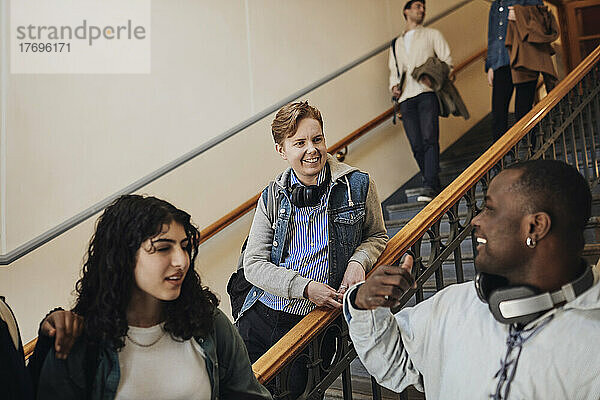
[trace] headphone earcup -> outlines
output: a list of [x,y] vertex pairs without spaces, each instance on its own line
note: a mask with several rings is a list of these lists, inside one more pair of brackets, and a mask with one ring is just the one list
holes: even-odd
[[320,199],[320,191],[321,193],[319,186],[308,186],[304,188],[304,204],[307,206],[313,207],[317,205],[319,203]]
[[488,273],[478,272],[475,278],[475,285],[477,294],[480,300],[485,303],[489,303],[489,299],[492,292],[497,289],[504,287],[508,285],[508,280],[500,276],[489,274]]
[[532,287],[528,286],[508,286],[492,290],[488,298],[488,306],[495,319],[502,323],[508,324],[517,323],[526,324],[539,316],[544,312],[526,313],[519,313],[513,316],[506,316],[501,309],[501,303],[508,301],[512,301],[522,299],[526,299],[538,295],[539,291]]
[[305,186],[298,183],[295,184],[289,189],[291,202],[298,208],[309,207],[314,207],[319,204],[324,193],[326,193],[328,187],[331,180],[331,173],[329,164],[325,164],[326,173],[325,178],[321,184]]
[[304,186],[299,184],[295,184],[292,188],[290,198],[291,202],[298,208],[309,207],[313,207],[319,204],[322,194],[322,190],[320,186]]
[[306,207],[306,203],[305,199],[306,199],[305,191],[306,187],[299,184],[295,184],[292,188],[290,198],[291,201],[296,207],[301,208]]

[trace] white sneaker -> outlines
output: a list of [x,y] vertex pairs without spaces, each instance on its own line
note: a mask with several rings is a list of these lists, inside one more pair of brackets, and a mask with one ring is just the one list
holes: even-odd
[[438,193],[435,190],[428,188],[416,198],[417,202],[430,202],[436,197]]
[[421,194],[423,195],[419,195],[416,200],[418,202],[431,202],[433,199],[433,197],[425,194]]

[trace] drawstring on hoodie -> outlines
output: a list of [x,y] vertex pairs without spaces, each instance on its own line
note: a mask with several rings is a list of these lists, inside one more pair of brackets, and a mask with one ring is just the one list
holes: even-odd
[[[501,360],[501,365],[494,377],[499,379],[495,393],[490,395],[490,399],[497,400],[503,400],[507,399],[510,391],[510,386],[515,377],[517,366],[522,350],[522,345],[536,334],[553,319],[554,314],[547,317],[536,326],[531,328],[520,330],[514,324],[509,327],[509,336],[507,339],[507,351],[503,360]],[[510,357],[514,349],[518,349],[516,356],[511,361]]]
[[344,175],[345,182],[346,182],[348,197],[349,200],[348,203],[349,206],[354,206],[354,204],[351,195],[350,185],[346,175]]

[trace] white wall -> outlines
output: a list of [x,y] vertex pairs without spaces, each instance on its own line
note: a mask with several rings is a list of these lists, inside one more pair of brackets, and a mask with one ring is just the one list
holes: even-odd
[[[224,1],[152,1],[152,73],[148,75],[11,75],[2,83],[7,89],[6,150],[6,241],[9,250],[39,234],[284,97],[318,79],[392,38],[402,30],[401,2],[364,0]],[[140,191],[164,198],[189,211],[202,229],[261,190],[285,165],[273,151],[268,117]],[[18,316],[25,342],[35,336],[37,324],[47,310],[57,305],[69,306],[86,244],[93,230],[95,217],[0,271],[0,294],[5,295]],[[390,106],[387,84],[387,54],[381,54],[304,97],[323,111],[328,144],[334,143]],[[377,183],[382,200],[418,171],[401,127],[386,123],[351,146],[347,162],[371,173]],[[252,221],[250,214],[202,245],[197,267],[206,284],[219,294],[228,313],[229,304],[224,288],[239,256],[239,249]],[[488,3],[479,0],[434,25],[444,33],[452,49],[455,63],[485,46]],[[489,95],[481,60],[460,74],[456,83],[471,112],[472,120],[446,119],[441,122],[441,144],[444,149],[489,111]],[[428,4],[428,15],[436,15],[458,1]]]

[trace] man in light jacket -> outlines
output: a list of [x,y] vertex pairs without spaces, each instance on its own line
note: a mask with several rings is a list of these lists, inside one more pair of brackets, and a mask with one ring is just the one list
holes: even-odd
[[471,222],[478,245],[475,265],[478,272],[475,282],[452,285],[414,307],[404,308],[394,316],[387,307],[394,306],[402,294],[415,283],[411,275],[412,257],[407,257],[401,267],[383,266],[374,271],[364,283],[349,289],[344,298],[344,312],[357,353],[369,372],[384,386],[399,392],[412,385],[432,399],[566,399],[595,400],[600,398],[600,362],[597,337],[600,330],[600,286],[597,274],[581,258],[584,241],[583,231],[591,212],[591,195],[587,182],[576,169],[560,161],[536,160],[518,164],[503,171],[492,180],[485,199],[485,207]]
[[423,23],[425,16],[425,0],[411,0],[406,3],[403,11],[406,21],[405,32],[393,42],[395,52],[390,50],[389,65],[390,72],[389,85],[392,94],[400,104],[403,125],[411,146],[412,151],[423,176],[425,191],[416,200],[421,201],[429,201],[438,194],[441,189],[439,177],[439,122],[438,118],[440,111],[437,97],[433,91],[431,82],[426,75],[419,82],[413,78],[413,70],[422,65],[431,57],[435,56],[452,68],[452,61],[449,47],[441,33],[437,30],[423,27]]
[[[341,308],[341,298],[348,287],[363,280],[385,247],[387,239],[380,203],[374,182],[368,174],[338,161],[327,153],[321,113],[306,102],[297,102],[285,106],[279,110],[272,124],[272,131],[276,151],[291,166],[280,174],[259,199],[244,255],[244,272],[247,280],[254,285],[247,296],[237,321],[238,327],[247,347],[251,362],[255,361],[307,314],[316,307]],[[307,381],[307,363],[295,362],[289,381],[293,399],[304,391]],[[334,337],[330,335],[323,340],[322,354],[323,364],[328,365],[335,350]],[[267,209],[264,196],[273,196],[277,199],[274,220]]]

